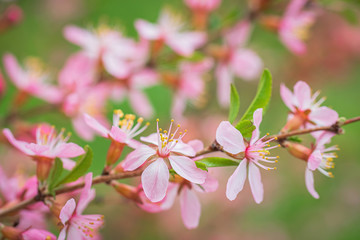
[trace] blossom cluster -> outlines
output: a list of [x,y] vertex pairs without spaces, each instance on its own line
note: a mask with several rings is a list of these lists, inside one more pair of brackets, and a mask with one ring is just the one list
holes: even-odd
[[[179,197],[182,221],[187,229],[194,229],[200,224],[201,204],[198,195],[216,191],[220,184],[211,171],[212,167],[234,166],[234,171],[228,178],[224,195],[228,200],[233,201],[238,197],[248,179],[254,201],[259,205],[264,199],[264,186],[261,175],[264,170],[276,170],[279,157],[270,152],[276,148],[286,148],[291,155],[305,162],[305,187],[314,198],[320,198],[314,186],[314,175],[315,169],[327,177],[334,177],[329,170],[334,167],[337,146],[326,147],[341,127],[338,112],[323,105],[325,98],[317,99],[321,92],[313,92],[307,83],[299,81],[295,84],[293,92],[284,85],[280,85],[280,95],[289,112],[283,127],[278,134],[260,134],[260,126],[270,99],[272,80],[268,70],[263,71],[264,62],[257,53],[248,46],[254,23],[253,17],[246,17],[221,30],[219,41],[211,41],[212,36],[208,26],[211,15],[221,4],[221,0],[184,0],[192,15],[191,27],[187,26],[182,18],[167,9],[162,11],[156,24],[138,18],[134,24],[138,35],[138,40],[127,37],[119,30],[106,25],[86,29],[71,25],[64,28],[64,38],[81,48],[69,57],[53,82],[53,76],[37,58],[30,58],[21,65],[13,54],[7,53],[2,57],[6,74],[18,90],[12,106],[11,114],[0,123],[4,138],[0,140],[27,156],[36,168],[35,176],[31,176],[18,172],[10,174],[0,167],[0,231],[5,239],[46,239],[102,239],[99,232],[104,224],[104,216],[100,214],[82,214],[95,196],[94,184],[106,183],[122,196],[135,204],[144,211],[154,213],[169,210]],[[230,108],[229,119],[219,122],[212,144],[206,148],[200,139],[189,139],[188,131],[172,119],[168,128],[160,119],[151,120],[156,114],[144,90],[162,83],[173,91],[172,116],[182,121],[188,102],[197,103],[206,89],[206,77],[213,71],[217,84],[217,98],[220,106]],[[70,141],[71,134],[44,123],[35,126],[28,124],[23,130],[11,125],[11,121],[21,114],[21,108],[31,96],[39,98],[71,120],[76,134],[90,142],[97,134],[108,141],[107,155],[94,161],[103,161],[102,174],[94,177],[92,172],[88,172],[93,156],[90,146],[83,147]],[[287,48],[295,54],[304,53],[306,48],[304,42],[308,29],[318,14],[303,0],[292,0],[275,26],[281,40]],[[259,79],[262,72],[259,93],[242,117],[238,116],[239,108],[239,96],[233,84],[236,77],[246,80]],[[113,111],[112,122],[107,119],[106,105],[110,101],[120,102],[128,99],[136,115],[117,109]],[[291,139],[295,132],[309,129],[314,141],[307,146],[296,139]],[[47,219],[51,219],[58,228],[57,236],[47,230]],[[4,78],[0,73],[0,97],[7,93]],[[140,181],[133,184],[124,183],[120,179],[140,176]],[[212,152],[218,152],[222,157],[212,156]],[[264,25],[271,24],[263,17]]]

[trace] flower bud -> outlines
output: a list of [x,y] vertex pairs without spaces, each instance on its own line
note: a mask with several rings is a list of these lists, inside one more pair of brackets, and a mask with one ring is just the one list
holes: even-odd
[[40,182],[44,182],[48,177],[52,167],[53,163],[53,159],[48,158],[44,157],[39,157],[38,156],[34,157],[35,162],[36,160],[37,166],[36,173],[37,177]]
[[113,186],[116,191],[126,198],[136,202],[137,203],[142,204],[142,201],[138,193],[138,192],[137,188],[121,183],[114,181],[112,181],[111,184]]
[[22,232],[22,231],[16,228],[3,225],[4,224],[0,224],[0,230],[3,236],[3,238],[11,240],[18,240],[23,238],[21,236]]
[[107,166],[110,166],[117,162],[117,161],[121,155],[122,152],[125,145],[125,144],[117,142],[118,141],[112,141],[111,143],[107,154],[106,163]]
[[301,144],[297,143],[285,142],[283,145],[288,149],[289,153],[296,157],[297,158],[301,159],[305,161],[307,161],[312,152],[313,151],[309,148],[308,148]]
[[307,117],[310,112],[308,111],[304,111],[306,112],[297,112],[288,120],[286,124],[281,131],[281,132],[285,132],[297,130],[302,126],[308,121],[308,117]]

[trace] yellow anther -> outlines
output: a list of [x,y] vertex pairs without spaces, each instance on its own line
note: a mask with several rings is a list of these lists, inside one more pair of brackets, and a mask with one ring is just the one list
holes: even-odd
[[146,126],[149,126],[151,124],[148,122],[147,121]]
[[180,124],[178,124],[177,127],[180,128]]
[[270,168],[267,168],[267,170],[270,170]]
[[174,122],[174,119],[171,119],[171,122]]
[[186,128],[184,132],[186,133],[188,130]]
[[167,130],[162,131],[166,134],[167,132]]
[[265,134],[268,136],[271,134],[267,133]]
[[274,170],[277,170],[277,167],[274,167]]
[[139,118],[138,118],[137,122],[140,123],[142,123],[144,119],[141,117]]
[[276,156],[277,159],[279,159],[279,156]]
[[274,140],[278,140],[278,137],[274,137]]
[[160,133],[162,130],[162,128],[159,128]]
[[277,161],[279,160],[275,160],[275,163],[279,162]]
[[329,176],[329,177],[333,178],[335,176],[331,173],[333,172],[328,172]]
[[118,109],[116,109],[115,111],[114,109],[114,114],[117,114],[120,118],[124,116],[124,114],[122,110]]
[[159,122],[159,119],[156,119],[157,122]]

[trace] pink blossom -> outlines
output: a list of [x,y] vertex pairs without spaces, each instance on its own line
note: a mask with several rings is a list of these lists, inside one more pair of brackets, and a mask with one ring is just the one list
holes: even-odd
[[5,69],[11,80],[15,84],[17,88],[31,95],[33,95],[51,103],[59,103],[62,99],[62,94],[60,90],[56,87],[49,84],[49,77],[47,73],[43,71],[39,62],[35,59],[27,62],[28,64],[24,69],[20,67],[15,57],[11,54],[6,54],[3,59],[4,63]]
[[280,39],[285,45],[289,50],[295,54],[302,54],[306,52],[306,47],[304,42],[308,37],[308,28],[313,24],[315,20],[316,14],[314,10],[303,10],[304,7],[308,0],[292,0],[289,4],[283,17],[280,23],[279,30]]
[[67,26],[64,30],[64,35],[67,40],[82,47],[84,52],[90,57],[103,65],[106,70],[112,75],[118,78],[124,78],[128,76],[132,68],[139,64],[138,58],[144,54],[143,48],[138,46],[133,40],[125,38],[121,33],[106,26],[100,26],[97,30],[91,31],[74,26]]
[[253,51],[244,47],[251,32],[251,27],[250,22],[246,21],[240,22],[226,33],[225,38],[225,45],[220,51],[222,52],[219,58],[219,62],[215,70],[216,78],[218,82],[217,93],[220,105],[224,106],[228,106],[230,101],[230,85],[233,81],[234,75],[245,80],[252,80],[258,77],[262,71],[263,63],[260,57]]
[[337,146],[333,146],[325,148],[326,143],[330,142],[330,139],[336,134],[329,132],[323,132],[317,139],[315,147],[312,152],[309,156],[307,160],[307,166],[305,172],[305,180],[306,186],[309,192],[314,198],[318,199],[319,195],[316,191],[314,187],[314,179],[313,172],[316,170],[328,177],[333,177],[332,173],[327,170],[334,168],[334,164],[333,159],[338,157],[333,151],[338,150]]
[[65,65],[59,74],[58,80],[61,87],[66,89],[67,92],[74,92],[84,87],[88,86],[95,81],[96,71],[95,73],[96,66],[96,62],[92,58],[81,52],[73,55],[69,57],[65,64]]
[[171,12],[169,11],[162,11],[157,24],[153,24],[147,21],[143,20],[138,20],[135,22],[135,26],[138,32],[142,38],[148,40],[157,41],[161,46],[163,42],[180,55],[187,56],[192,55],[196,48],[197,48],[204,44],[206,40],[206,36],[204,32],[190,31],[182,31],[184,25],[181,19],[180,19]]
[[107,100],[109,96],[109,89],[107,85],[103,84],[99,84],[92,87],[84,87],[75,92],[68,95],[65,99],[63,105],[63,110],[66,115],[72,119],[72,123],[77,134],[81,137],[86,140],[93,140],[95,131],[87,125],[84,118],[85,113],[93,117],[104,125],[108,125],[107,119],[105,117],[105,105]]
[[95,190],[91,189],[92,181],[92,173],[88,173],[85,177],[85,185],[79,199],[77,205],[73,197],[67,201],[65,205],[61,210],[59,218],[64,226],[59,235],[58,240],[71,239],[77,239],[81,240],[92,239],[98,234],[97,231],[104,223],[102,215],[82,215],[82,213],[89,203],[95,196]]
[[190,9],[198,11],[204,11],[209,12],[213,11],[217,8],[218,8],[221,2],[221,0],[184,0],[185,3]]
[[270,154],[269,150],[278,146],[278,145],[271,147],[268,143],[274,139],[263,141],[266,136],[259,138],[259,127],[262,120],[262,109],[257,109],[253,115],[253,123],[256,128],[253,132],[250,142],[244,142],[243,137],[239,131],[227,121],[221,122],[216,133],[216,141],[222,146],[224,151],[237,158],[244,158],[229,179],[227,184],[226,195],[229,200],[234,200],[243,188],[245,182],[248,168],[248,177],[252,194],[256,203],[261,203],[263,200],[263,196],[264,192],[260,172],[258,167],[268,170],[277,168],[264,166],[261,162],[270,163],[276,163],[278,157],[267,157],[266,155]]
[[140,146],[134,151],[128,155],[122,163],[123,169],[126,171],[132,171],[138,168],[147,161],[149,164],[143,172],[141,178],[142,183],[145,194],[152,202],[156,202],[160,201],[165,197],[169,179],[169,168],[172,168],[177,174],[191,182],[198,184],[204,183],[206,176],[206,172],[196,167],[196,163],[188,157],[195,156],[195,152],[191,146],[182,142],[182,139],[186,133],[179,132],[180,126],[179,124],[172,134],[173,119],[168,131],[159,129],[157,119],[157,133],[152,134],[147,137],[142,137],[141,140],[149,143],[151,146],[144,145]]
[[195,63],[189,62],[184,62],[180,65],[179,69],[180,71],[180,75],[176,84],[176,90],[173,102],[172,111],[172,115],[177,118],[181,118],[183,113],[185,109],[187,100],[189,100],[193,102],[197,100],[201,95],[204,92],[205,84],[203,77],[204,73],[205,73],[211,69],[213,62],[209,59],[204,59],[203,61]]
[[112,96],[115,101],[121,101],[127,96],[133,109],[137,114],[142,116],[146,118],[150,118],[153,114],[153,108],[151,104],[146,96],[142,90],[146,88],[155,85],[158,81],[158,76],[156,72],[148,68],[144,68],[140,70],[134,70],[128,78],[116,81],[114,86],[112,89]]
[[56,238],[52,233],[48,232],[48,231],[31,228],[25,231],[21,234],[23,240],[56,240]]
[[[308,84],[302,81],[298,81],[294,87],[294,94],[283,84],[281,85],[280,92],[282,98],[285,104],[291,111],[288,118],[289,119],[286,125],[283,130],[289,131],[298,129],[299,128],[305,128],[321,126],[326,126],[334,124],[338,119],[338,113],[330,108],[322,106],[321,105],[325,100],[325,98],[321,98],[320,100],[316,100],[320,92],[318,91],[313,94],[311,93],[311,89]],[[314,135],[322,133],[318,133],[312,135]]]
[[113,141],[123,144],[125,144],[133,148],[137,148],[140,144],[139,142],[133,139],[135,137],[143,132],[148,127],[149,123],[147,123],[141,127],[143,122],[143,118],[139,117],[135,125],[135,115],[131,114],[126,114],[125,117],[123,113],[120,109],[118,110],[114,110],[113,117],[113,124],[110,130],[104,126],[95,119],[89,115],[85,114],[85,121],[87,124],[89,126],[101,135],[102,137],[111,139]]
[[36,143],[30,143],[22,141],[16,140],[13,135],[9,129],[4,129],[3,133],[10,143],[19,150],[25,154],[32,157],[41,157],[49,159],[54,159],[58,157],[63,159],[63,163],[65,168],[70,169],[75,165],[71,160],[67,159],[79,156],[86,152],[81,147],[74,143],[68,143],[70,135],[64,137],[64,129],[57,135],[55,131],[54,127],[48,128],[41,125],[37,128],[36,137]]

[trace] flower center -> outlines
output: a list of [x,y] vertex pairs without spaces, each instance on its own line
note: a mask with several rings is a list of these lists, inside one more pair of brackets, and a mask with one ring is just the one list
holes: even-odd
[[172,133],[172,128],[174,121],[172,118],[170,126],[168,130],[162,130],[158,125],[159,119],[157,119],[157,126],[158,144],[158,148],[157,152],[160,157],[168,157],[170,153],[181,139],[186,135],[187,131],[186,128],[184,132],[185,133],[179,132],[180,127],[179,123],[176,128]]

